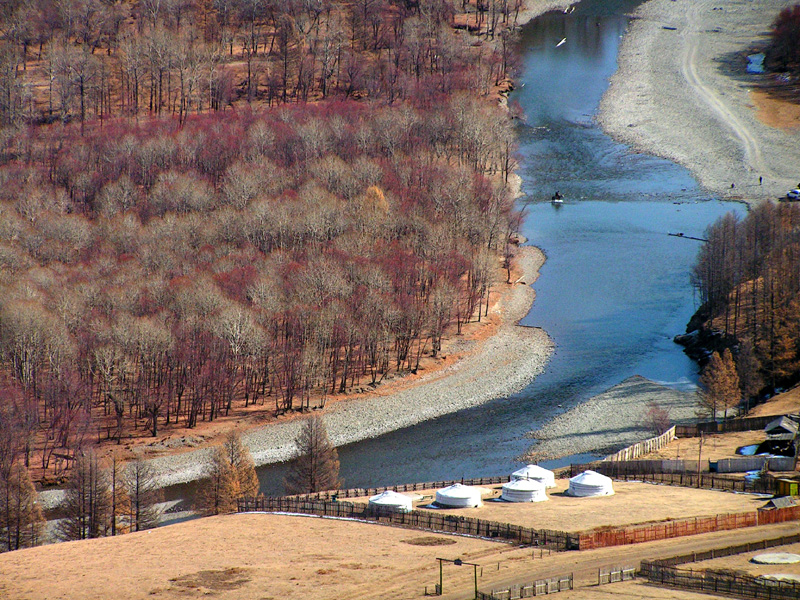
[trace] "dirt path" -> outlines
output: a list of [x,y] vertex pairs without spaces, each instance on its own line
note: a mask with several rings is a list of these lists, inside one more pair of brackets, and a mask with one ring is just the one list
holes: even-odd
[[729,127],[741,143],[745,161],[751,171],[767,174],[769,170],[764,164],[759,142],[748,127],[738,118],[715,88],[705,82],[698,72],[698,58],[701,41],[700,34],[703,22],[697,14],[708,12],[713,5],[709,0],[698,0],[691,5],[687,13],[687,25],[680,35],[686,40],[681,67],[681,71],[686,81],[708,107],[714,113]]
[[[479,589],[483,592],[525,582],[573,573],[576,590],[573,597],[579,597],[580,589],[597,584],[597,569],[614,566],[638,566],[642,560],[664,558],[677,555],[778,537],[796,533],[798,526],[796,522],[776,525],[727,531],[649,543],[615,547],[589,551],[557,553],[543,558],[525,561],[511,572],[503,569],[501,578],[492,579],[488,568],[484,570],[484,576],[479,581]],[[471,590],[466,586],[447,594],[442,597],[451,600],[463,600],[469,597]]]

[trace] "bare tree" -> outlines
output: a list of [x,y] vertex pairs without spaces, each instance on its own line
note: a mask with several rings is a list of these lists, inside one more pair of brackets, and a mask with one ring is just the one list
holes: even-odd
[[285,490],[289,494],[297,494],[339,489],[343,483],[339,476],[339,467],[338,452],[329,440],[325,426],[321,418],[317,416],[313,416],[307,419],[295,441],[298,456],[294,460],[284,481]]
[[163,498],[163,490],[158,487],[154,471],[151,465],[140,457],[127,465],[123,481],[128,494],[129,502],[129,518],[131,531],[139,531],[152,528],[158,525],[161,512],[157,505]]
[[21,463],[14,463],[7,473],[0,472],[0,552],[5,550],[9,551],[36,545],[40,542],[44,521],[41,508],[37,501],[38,496],[31,480],[29,472]]

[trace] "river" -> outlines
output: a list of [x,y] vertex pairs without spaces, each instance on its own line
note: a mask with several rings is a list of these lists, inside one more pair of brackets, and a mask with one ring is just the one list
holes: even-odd
[[[520,467],[516,459],[531,445],[525,434],[552,417],[635,374],[685,389],[696,385],[697,368],[671,340],[682,331],[696,306],[689,274],[701,242],[667,235],[678,232],[701,238],[706,227],[725,212],[745,210],[740,206],[707,198],[686,170],[665,160],[634,153],[607,137],[592,119],[615,66],[619,43],[629,20],[625,15],[639,2],[584,0],[569,14],[549,13],[528,24],[520,33],[522,68],[512,100],[521,104],[527,119],[519,125],[519,157],[527,217],[522,231],[530,243],[544,249],[548,259],[536,284],[537,302],[522,323],[544,328],[555,341],[556,351],[544,374],[516,395],[339,449],[341,472],[346,488],[506,474]],[[259,468],[262,493],[282,493],[283,464]],[[566,198],[563,206],[552,206],[549,199],[557,189]],[[542,464],[551,467],[592,456],[578,456]]]

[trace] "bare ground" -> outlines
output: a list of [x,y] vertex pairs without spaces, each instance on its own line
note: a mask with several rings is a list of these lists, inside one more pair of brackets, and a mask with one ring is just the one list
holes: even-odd
[[[596,580],[598,567],[636,564],[644,558],[654,558],[783,535],[796,530],[796,523],[726,532],[584,552],[553,553],[542,557],[532,549],[478,539],[340,520],[253,513],[207,518],[119,537],[65,543],[0,554],[0,597],[10,600],[92,600],[165,599],[212,597],[223,600],[301,599],[423,598],[426,585],[430,591],[439,578],[437,556],[480,564],[478,584],[480,590],[574,572],[579,590],[562,595],[566,598],[600,597],[585,594],[610,594],[616,586],[588,589]],[[473,597],[473,569],[445,563],[443,570],[444,598],[461,599]],[[691,596],[647,595],[637,586],[620,586],[621,597],[686,598]]]

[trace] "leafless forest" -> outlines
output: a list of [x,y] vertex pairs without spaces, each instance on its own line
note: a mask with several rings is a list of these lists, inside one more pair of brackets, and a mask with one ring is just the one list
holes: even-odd
[[31,0],[3,3],[0,30],[0,473],[21,462],[38,478],[62,474],[85,447],[112,444],[218,419],[235,407],[256,407],[275,415],[323,405],[327,396],[382,380],[388,373],[416,370],[422,355],[437,355],[443,335],[480,316],[518,217],[505,183],[513,164],[514,139],[508,115],[493,96],[513,65],[509,36],[520,4],[508,1],[270,0]]

